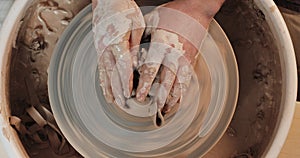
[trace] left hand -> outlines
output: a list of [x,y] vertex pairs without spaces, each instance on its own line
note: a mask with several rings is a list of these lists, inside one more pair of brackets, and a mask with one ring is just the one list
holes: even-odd
[[98,59],[98,68],[100,81],[100,85],[103,91],[103,95],[108,103],[113,103],[113,102],[119,106],[125,106],[125,99],[131,97],[131,95],[133,84],[133,68],[137,66],[137,55],[141,38],[143,34],[145,23],[141,10],[133,0],[92,0],[93,6],[93,21],[94,43],[97,51]]
[[158,111],[166,113],[179,101],[182,95],[187,89],[189,86],[193,70],[192,64],[195,62],[200,46],[207,31],[207,29],[213,17],[222,5],[223,0],[213,0],[208,2],[204,0],[176,0],[178,1],[173,1],[157,8],[145,17],[147,28],[154,27],[147,31],[151,34],[151,44],[145,60],[139,71],[141,76],[140,77],[136,95],[137,100],[141,102],[144,101],[150,90],[153,82],[161,66],[161,73],[159,77],[159,82],[160,84],[156,94],[155,101],[158,107]]

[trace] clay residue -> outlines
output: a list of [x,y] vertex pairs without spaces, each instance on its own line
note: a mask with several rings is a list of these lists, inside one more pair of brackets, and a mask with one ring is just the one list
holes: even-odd
[[272,5],[274,6],[270,7],[270,11],[273,12],[277,9],[277,6],[276,5]]
[[227,0],[220,12],[217,16],[217,20],[224,30],[229,38],[233,46],[239,67],[240,83],[240,91],[236,111],[232,121],[227,131],[220,141],[205,157],[229,157],[242,158],[260,157],[266,151],[274,132],[279,113],[281,101],[281,81],[282,81],[278,48],[265,19],[264,13],[254,5],[253,0],[240,1],[238,0]]
[[[13,49],[11,61],[10,76],[10,89],[9,91],[11,110],[13,116],[17,116],[21,118],[26,128],[30,131],[29,127],[33,127],[35,123],[28,115],[26,111],[27,108],[38,102],[44,107],[50,110],[50,106],[48,97],[47,82],[48,75],[47,72],[51,56],[58,40],[66,27],[74,16],[91,1],[65,0],[37,0],[32,3],[31,7],[27,10],[17,38],[16,47]],[[57,157],[57,154],[53,152],[51,145],[39,144],[29,136],[20,134],[20,137],[30,157]],[[43,142],[47,141],[49,134],[40,132],[37,134]],[[28,89],[33,90],[37,96],[37,98],[34,102],[32,99],[32,94],[28,94]],[[29,80],[31,86],[25,85],[25,80]]]
[[[279,113],[281,98],[281,72],[279,58],[279,52],[275,44],[275,41],[265,20],[264,14],[253,4],[253,0],[227,0],[217,17],[217,20],[225,31],[231,42],[235,51],[239,67],[240,79],[240,93],[237,108],[233,119],[226,133],[219,142],[205,157],[259,157],[266,149],[274,132],[275,127]],[[26,115],[25,109],[32,104],[25,85],[25,79],[30,79],[34,85],[31,87],[36,92],[39,102],[50,110],[47,87],[47,71],[50,59],[55,45],[63,31],[70,21],[89,1],[67,0],[41,0],[35,2],[28,10],[22,24],[17,41],[17,44],[12,53],[10,80],[10,102],[12,115],[23,118],[27,128],[36,123]],[[20,135],[21,140],[31,157],[59,157],[52,150],[50,146],[39,146],[32,140],[27,137]],[[155,3],[152,1],[143,0],[145,4]],[[155,1],[160,4],[163,1]]]

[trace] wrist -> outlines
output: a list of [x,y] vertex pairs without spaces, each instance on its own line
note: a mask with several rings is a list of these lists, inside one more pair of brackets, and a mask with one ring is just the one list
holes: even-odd
[[192,11],[193,9],[196,13],[207,16],[207,18],[213,18],[216,13],[218,12],[225,0],[184,0],[182,1],[186,1],[187,5],[189,5],[189,9],[190,7]]

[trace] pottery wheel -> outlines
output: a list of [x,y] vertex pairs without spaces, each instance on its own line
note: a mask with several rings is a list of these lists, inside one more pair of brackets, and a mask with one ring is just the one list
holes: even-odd
[[[190,106],[184,108],[179,106],[177,110],[166,116],[165,124],[160,127],[153,126],[152,118],[155,113],[149,113],[149,116],[138,116],[114,105],[107,104],[102,94],[98,79],[99,75],[97,69],[97,55],[93,43],[92,22],[91,24],[92,17],[91,6],[88,6],[74,18],[61,37],[57,45],[51,60],[49,71],[49,94],[51,106],[56,120],[62,132],[75,149],[85,157],[101,157],[105,156],[114,157],[150,157],[180,155],[193,155],[198,157],[204,154],[218,141],[225,131],[233,115],[235,109],[238,93],[238,73],[237,66],[232,48],[225,34],[217,23],[213,21],[209,29],[209,33],[206,38],[201,48],[201,54],[195,67],[195,74],[193,78],[196,86],[191,86],[188,91],[188,94],[196,94],[196,97],[186,99],[186,103]],[[146,110],[141,107],[141,111]]]

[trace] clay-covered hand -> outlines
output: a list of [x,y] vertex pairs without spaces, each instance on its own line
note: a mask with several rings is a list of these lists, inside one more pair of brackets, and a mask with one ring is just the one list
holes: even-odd
[[[151,33],[151,44],[142,65],[139,69],[140,73],[140,77],[136,95],[138,101],[142,102],[146,97],[155,84],[151,83],[156,82],[159,83],[155,91],[155,101],[158,107],[159,112],[167,113],[180,99],[189,86],[193,70],[193,65],[198,54],[198,50],[206,34],[208,26],[216,12],[218,11],[223,1],[219,0],[206,1],[202,0],[177,0],[166,4],[155,9],[150,13],[145,16],[146,28],[147,26],[146,33]],[[159,76],[156,75],[160,72]]]
[[98,67],[100,82],[106,100],[110,103],[114,102],[120,106],[125,106],[125,98],[130,98],[133,85],[133,67],[137,67],[137,55],[141,38],[144,31],[145,23],[141,11],[133,0],[92,0],[93,8],[93,21],[94,43],[97,51],[98,59]]

